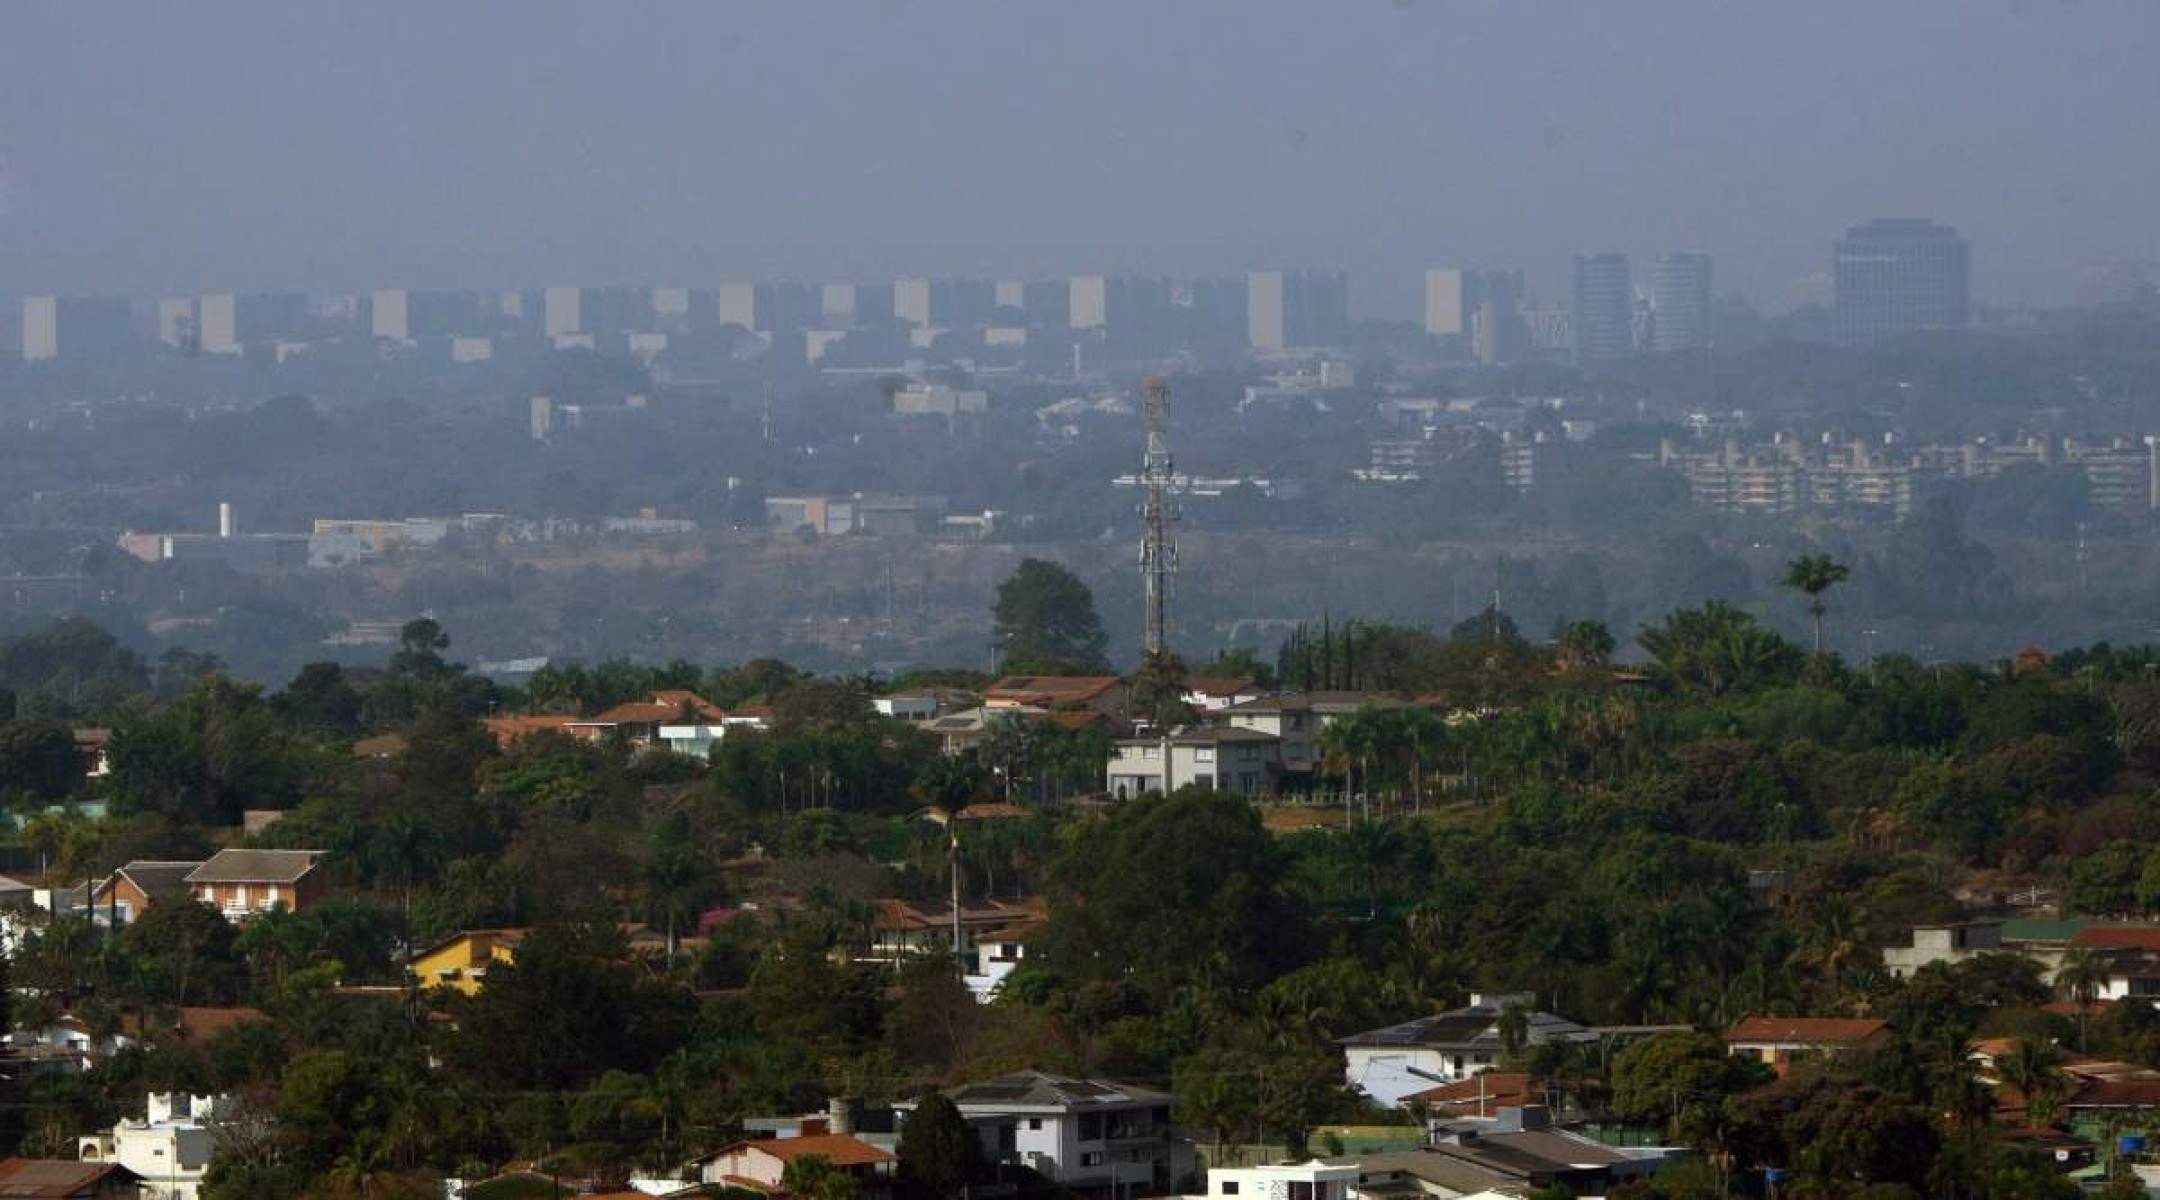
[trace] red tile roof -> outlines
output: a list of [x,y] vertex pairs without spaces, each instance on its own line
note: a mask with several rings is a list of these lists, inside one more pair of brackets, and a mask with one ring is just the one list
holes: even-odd
[[1038,703],[1050,706],[1086,704],[1100,698],[1120,685],[1121,680],[1114,676],[1009,676],[999,680],[984,692],[985,701]]
[[2087,1081],[2077,1088],[2064,1103],[2066,1107],[2160,1108],[2160,1079],[2097,1079]]
[[786,1162],[812,1156],[821,1157],[835,1167],[864,1166],[896,1161],[892,1154],[847,1134],[821,1134],[789,1138],[758,1139],[734,1143],[708,1155],[707,1160],[723,1157],[744,1149],[754,1149]]
[[1214,697],[1229,697],[1244,693],[1257,691],[1255,681],[1249,677],[1224,677],[1192,676],[1187,679],[1187,692]]
[[0,1197],[9,1200],[57,1200],[95,1193],[108,1177],[117,1174],[129,1180],[136,1178],[135,1174],[119,1164],[11,1157],[0,1161]]
[[1834,1046],[1859,1046],[1886,1031],[1886,1022],[1878,1019],[1866,1019],[1750,1016],[1739,1021],[1726,1034],[1727,1043],[1783,1043]]
[[2070,939],[2073,946],[2101,949],[2127,949],[2160,951],[2160,926],[2092,926],[2079,931]]

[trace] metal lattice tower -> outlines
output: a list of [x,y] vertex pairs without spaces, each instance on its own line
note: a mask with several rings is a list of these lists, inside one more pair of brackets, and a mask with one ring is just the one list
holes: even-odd
[[1140,559],[1144,584],[1146,621],[1144,649],[1150,656],[1168,650],[1170,578],[1176,567],[1176,554],[1169,530],[1176,517],[1166,498],[1173,479],[1173,463],[1166,437],[1167,384],[1159,377],[1150,376],[1144,381],[1146,445],[1141,480],[1144,491],[1143,519],[1144,535]]

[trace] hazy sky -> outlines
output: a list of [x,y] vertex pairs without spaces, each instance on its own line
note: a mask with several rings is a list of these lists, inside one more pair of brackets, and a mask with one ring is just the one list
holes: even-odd
[[1528,266],[1538,290],[1553,293],[1574,250],[1700,248],[1717,256],[1718,285],[1782,309],[1842,226],[1878,215],[1932,215],[1974,238],[1976,289],[1984,299],[2060,299],[2080,259],[2155,255],[2160,207],[2160,3],[2155,0],[1310,0],[810,0],[677,3],[22,3],[10,5],[0,64],[0,292],[644,281],[698,284],[735,274],[1056,273],[1090,269],[1237,270],[1264,263],[1338,265],[1356,271],[1355,305],[1373,315],[1410,315],[1418,268],[1441,256]]

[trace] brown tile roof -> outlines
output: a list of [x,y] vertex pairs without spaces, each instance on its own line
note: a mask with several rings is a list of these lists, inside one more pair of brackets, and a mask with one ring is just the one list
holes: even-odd
[[687,708],[694,717],[706,722],[719,722],[729,714],[688,690],[675,689],[657,692],[649,700],[628,702],[614,706],[595,717],[574,722],[578,724],[658,724],[678,721]]
[[2064,1103],[2067,1108],[2160,1108],[2160,1079],[2117,1079],[2090,1079],[2079,1085]]
[[710,1154],[707,1159],[722,1157],[745,1148],[755,1149],[786,1162],[812,1156],[821,1157],[835,1167],[864,1166],[896,1161],[893,1154],[847,1134],[822,1134],[789,1138],[759,1139],[734,1143]]
[[316,850],[268,849],[228,849],[221,850],[186,876],[186,883],[293,883],[311,871],[325,851]]
[[2073,946],[2104,949],[2160,950],[2160,926],[2093,926],[2077,931],[2070,940]]
[[1256,690],[1256,682],[1250,677],[1232,677],[1190,676],[1187,680],[1187,691],[1205,696],[1218,697],[1227,697]]
[[[107,882],[122,876],[128,878],[146,896],[153,900],[187,896],[187,881],[189,874],[203,865],[203,861],[166,861],[136,860],[121,866]],[[107,889],[101,885],[95,894],[102,896],[107,894]]]
[[985,701],[1036,703],[1050,706],[1086,704],[1105,696],[1123,682],[1116,676],[1008,676],[998,680],[983,692]]
[[1856,1046],[1875,1038],[1887,1029],[1887,1023],[1878,1019],[1749,1016],[1740,1020],[1726,1034],[1727,1043],[1785,1043],[1836,1046]]
[[1407,1096],[1405,1100],[1417,1100],[1437,1108],[1445,1108],[1452,1114],[1457,1108],[1476,1112],[1481,1105],[1487,1109],[1543,1102],[1544,1082],[1527,1074],[1488,1071],[1451,1083],[1438,1086]]
[[490,717],[483,719],[483,726],[496,738],[499,748],[508,749],[517,741],[532,734],[549,731],[562,732],[576,717],[551,714]]
[[0,1161],[0,1198],[7,1200],[59,1200],[93,1193],[112,1176],[118,1175],[128,1179],[137,1178],[133,1172],[118,1164],[10,1157]]
[[954,819],[964,821],[1024,818],[1029,815],[1028,810],[1018,805],[1006,802],[982,802],[966,805],[953,814]]

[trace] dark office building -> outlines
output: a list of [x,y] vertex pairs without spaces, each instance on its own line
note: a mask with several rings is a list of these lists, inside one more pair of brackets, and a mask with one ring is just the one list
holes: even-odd
[[1968,323],[1970,244],[1952,228],[1924,219],[1881,219],[1850,228],[1835,246],[1836,328],[1838,339],[1848,345],[1864,345],[1919,330],[1961,328]]
[[1634,352],[1634,298],[1629,258],[1623,254],[1576,255],[1573,266],[1572,309],[1573,334],[1577,361],[1587,363],[1626,358]]

